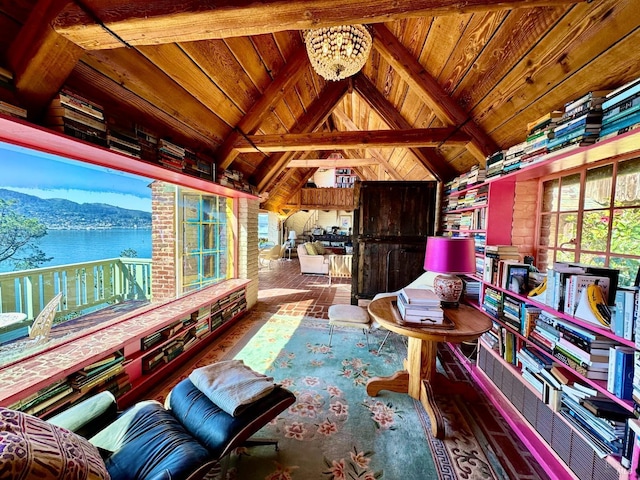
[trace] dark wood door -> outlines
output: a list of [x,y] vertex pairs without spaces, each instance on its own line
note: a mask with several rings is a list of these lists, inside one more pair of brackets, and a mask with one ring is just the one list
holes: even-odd
[[357,304],[358,299],[372,299],[377,293],[397,290],[408,284],[423,273],[424,254],[427,236],[434,235],[437,182],[378,182],[374,181],[356,183],[356,202],[357,208],[354,214],[354,253],[352,279],[352,304]]

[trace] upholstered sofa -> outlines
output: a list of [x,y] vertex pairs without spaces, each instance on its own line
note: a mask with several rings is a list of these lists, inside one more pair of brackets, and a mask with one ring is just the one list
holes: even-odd
[[295,396],[287,390],[277,385],[261,398],[243,407],[240,412],[229,414],[211,401],[188,377],[172,389],[165,406],[154,400],[140,402],[123,413],[117,411],[115,399],[109,392],[102,392],[46,421],[14,410],[0,407],[0,450],[5,478],[69,479],[74,478],[124,480],[194,480],[203,478],[218,460],[245,442],[249,437],[295,401]]
[[[329,271],[329,253],[324,254],[324,250],[319,250],[317,242],[312,243],[314,244],[307,243],[298,245],[297,249],[301,272],[303,274],[321,274],[328,275]],[[313,245],[315,253],[310,253],[306,245]]]

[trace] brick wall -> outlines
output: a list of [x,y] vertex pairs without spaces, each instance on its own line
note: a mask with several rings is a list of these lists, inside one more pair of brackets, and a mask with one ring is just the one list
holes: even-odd
[[177,295],[176,266],[176,232],[175,205],[176,187],[170,184],[158,181],[154,181],[151,186],[152,191],[152,293],[154,301],[173,298]]
[[248,308],[252,308],[257,303],[258,295],[258,271],[259,267],[258,258],[258,224],[259,200],[244,199],[238,199],[238,278],[245,279],[250,279],[251,283],[246,287],[246,296]]
[[538,181],[528,181],[524,182],[517,182],[515,186],[515,194],[512,229],[512,244],[518,246],[521,256],[534,254],[534,248],[536,233],[536,216],[538,185]]

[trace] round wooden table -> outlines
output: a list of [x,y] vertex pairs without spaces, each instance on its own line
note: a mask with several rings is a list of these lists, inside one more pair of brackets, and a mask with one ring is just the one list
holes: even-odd
[[369,314],[383,327],[408,338],[408,348],[407,357],[404,362],[404,369],[388,377],[374,377],[367,384],[367,394],[376,397],[379,391],[386,390],[408,394],[422,403],[431,420],[432,434],[439,439],[444,439],[444,422],[434,399],[435,393],[450,394],[476,395],[474,391],[465,384],[452,381],[436,371],[436,362],[437,346],[439,342],[457,343],[474,340],[491,328],[492,322],[488,317],[472,307],[461,305],[457,308],[444,308],[445,318],[453,322],[453,327],[448,329],[425,326],[409,326],[403,323],[395,306],[396,296],[379,298],[371,302],[368,307]]

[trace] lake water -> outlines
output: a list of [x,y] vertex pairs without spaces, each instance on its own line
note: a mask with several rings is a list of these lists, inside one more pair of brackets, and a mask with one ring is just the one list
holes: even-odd
[[[47,235],[38,241],[38,245],[44,252],[46,257],[54,257],[51,261],[41,266],[46,267],[119,257],[121,252],[127,249],[134,249],[137,253],[137,258],[151,258],[151,229],[106,229],[104,230],[48,230]],[[11,266],[4,261],[0,266],[0,272],[6,272],[11,271]]]

